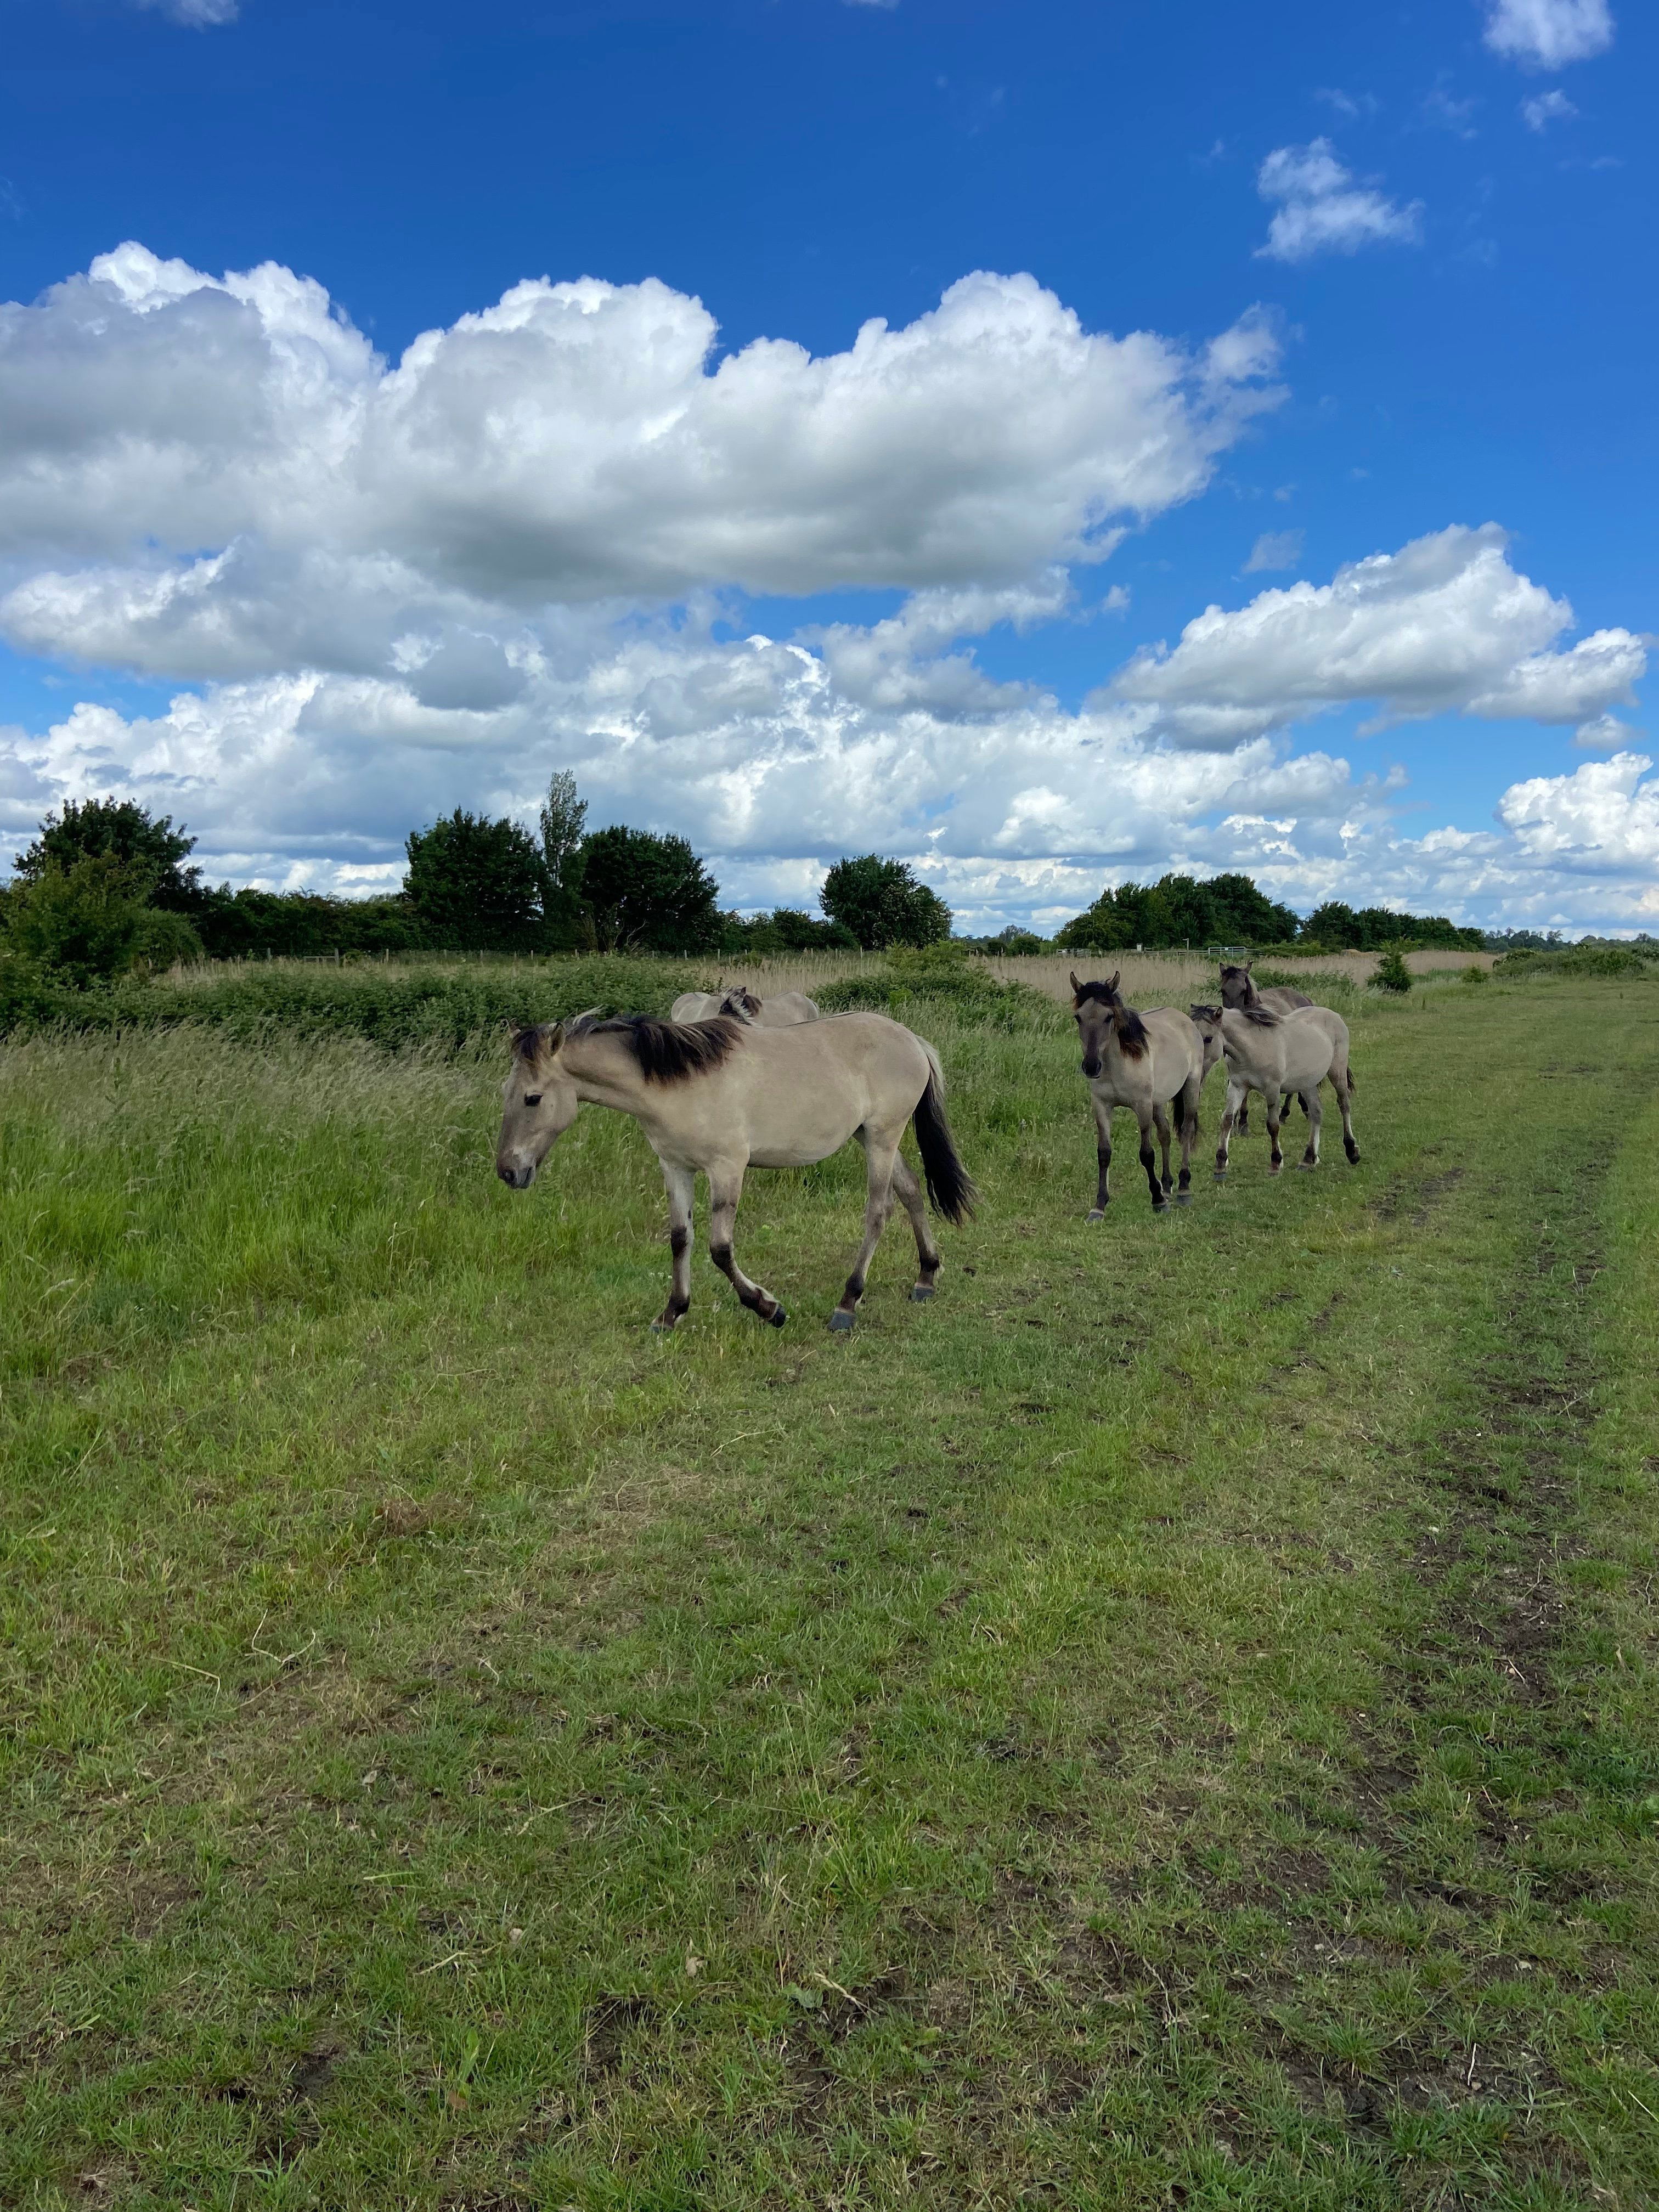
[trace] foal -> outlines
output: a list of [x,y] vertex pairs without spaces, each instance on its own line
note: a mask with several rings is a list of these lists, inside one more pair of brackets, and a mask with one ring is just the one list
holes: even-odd
[[[1169,1008],[1139,1013],[1126,1006],[1117,991],[1121,969],[1109,981],[1081,983],[1073,972],[1073,1007],[1083,1048],[1082,1072],[1089,1080],[1097,1131],[1098,1186],[1091,1220],[1100,1219],[1109,1201],[1112,1110],[1121,1103],[1135,1112],[1140,1132],[1139,1162],[1147,1176],[1154,1212],[1164,1212],[1169,1204],[1170,1126],[1166,1107],[1171,1100],[1182,1139],[1182,1162],[1176,1204],[1191,1203],[1190,1158],[1198,1132],[1198,1101],[1205,1069],[1202,1044],[1190,1018]],[[1156,1171],[1151,1131],[1155,1125],[1163,1150],[1162,1179]]]
[[634,1116],[659,1159],[670,1202],[672,1289],[656,1327],[671,1330],[690,1305],[695,1175],[707,1175],[710,1204],[710,1255],[747,1307],[775,1328],[787,1319],[776,1298],[740,1271],[732,1252],[735,1217],[747,1168],[806,1165],[824,1159],[856,1135],[866,1155],[865,1239],[830,1328],[851,1329],[870,1261],[896,1196],[910,1218],[919,1255],[915,1300],[932,1297],[941,1258],[931,1236],[918,1179],[898,1150],[906,1121],[913,1121],[929,1200],[945,1218],[959,1224],[972,1212],[975,1190],[956,1151],[943,1108],[943,1075],[934,1048],[898,1024],[876,1013],[852,1013],[769,1031],[725,1018],[684,1025],[635,1016],[602,1022],[590,1018],[515,1030],[496,1158],[497,1175],[514,1189],[527,1188],[544,1156],[586,1102],[604,1104]]
[[1299,1167],[1310,1170],[1318,1165],[1322,1114],[1318,1085],[1328,1076],[1338,1100],[1343,1124],[1345,1150],[1350,1163],[1358,1163],[1360,1152],[1352,1129],[1351,1100],[1355,1081],[1348,1064],[1349,1036],[1346,1024],[1333,1010],[1310,1006],[1280,1017],[1262,1007],[1234,1010],[1198,1005],[1190,1008],[1192,1023],[1203,1040],[1205,1070],[1224,1054],[1228,1073],[1228,1088],[1216,1159],[1216,1180],[1224,1180],[1228,1171],[1230,1138],[1251,1089],[1263,1095],[1270,1142],[1270,1172],[1277,1176],[1284,1165],[1279,1139],[1283,1100],[1299,1092],[1310,1124],[1308,1146]]

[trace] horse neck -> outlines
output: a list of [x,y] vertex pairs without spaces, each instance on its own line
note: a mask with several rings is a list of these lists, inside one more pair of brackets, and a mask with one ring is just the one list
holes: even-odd
[[645,1103],[645,1077],[624,1037],[615,1032],[597,1032],[565,1039],[559,1055],[574,1085],[580,1100],[637,1115]]

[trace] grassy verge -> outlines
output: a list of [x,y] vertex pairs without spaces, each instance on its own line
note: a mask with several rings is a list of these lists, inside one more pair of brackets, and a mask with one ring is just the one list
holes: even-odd
[[1091,1230],[1092,1132],[1068,1039],[929,1013],[985,1216],[949,1246],[940,1300],[912,1309],[896,1229],[851,1341],[821,1333],[857,1228],[853,1164],[753,1181],[738,1249],[799,1322],[760,1331],[700,1264],[690,1319],[665,1346],[644,1333],[667,1271],[656,1170],[629,1127],[589,1112],[526,1200],[492,1185],[495,1066],[294,1041],[254,1054],[201,1032],[15,1043],[3,1054],[1,1216],[5,1690],[0,2200],[42,2206],[865,2206],[1640,2207],[1659,2190],[1652,1483],[1659,1115],[1650,1106],[1659,1030],[1643,987],[1579,983],[1354,1009],[1362,1164],[1268,1183],[1260,1139],[1188,1215],[1158,1222],[1127,1196]]

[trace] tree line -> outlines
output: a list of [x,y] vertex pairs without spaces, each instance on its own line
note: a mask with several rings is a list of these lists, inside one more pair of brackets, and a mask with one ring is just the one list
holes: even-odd
[[[951,909],[905,862],[873,854],[841,858],[827,872],[817,915],[789,907],[747,916],[720,908],[718,884],[685,838],[614,825],[591,831],[574,776],[555,775],[535,827],[459,809],[407,837],[405,879],[397,893],[359,899],[208,885],[190,858],[196,842],[185,828],[130,799],[72,800],[47,816],[0,894],[0,944],[10,954],[79,982],[186,959],[406,953],[422,950],[526,953],[586,951],[740,957],[816,950],[922,946],[951,938]],[[1328,902],[1305,919],[1267,897],[1247,874],[1226,873],[1206,879],[1170,872],[1153,884],[1109,886],[1051,941],[1013,928],[997,938],[956,940],[983,951],[1094,951],[1209,945],[1379,951],[1394,945],[1478,948],[1483,937],[1446,921]]]

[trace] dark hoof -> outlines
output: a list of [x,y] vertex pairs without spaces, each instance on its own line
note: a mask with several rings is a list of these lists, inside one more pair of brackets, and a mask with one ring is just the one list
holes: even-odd
[[775,1306],[770,1315],[766,1317],[770,1326],[781,1329],[786,1324],[787,1317],[786,1310],[779,1304]]
[[854,1325],[854,1315],[837,1308],[830,1317],[828,1327],[830,1332],[840,1334],[851,1332]]
[[1346,1144],[1345,1147],[1350,1164],[1358,1164],[1360,1156],[1359,1148],[1355,1144]]
[[1086,1218],[1091,1222],[1097,1222],[1104,1218],[1104,1209],[1097,1206],[1091,1209]]
[[1193,1194],[1190,1189],[1176,1193],[1173,1203],[1180,1206],[1190,1206],[1193,1202]]
[[921,1303],[931,1300],[935,1295],[935,1285],[919,1284],[914,1286],[910,1293],[910,1298],[912,1303]]
[[1152,1209],[1155,1214],[1161,1214],[1171,1210],[1169,1199],[1161,1198],[1153,1201]]

